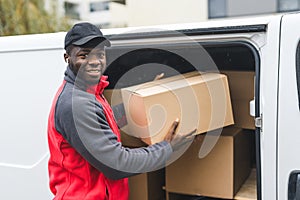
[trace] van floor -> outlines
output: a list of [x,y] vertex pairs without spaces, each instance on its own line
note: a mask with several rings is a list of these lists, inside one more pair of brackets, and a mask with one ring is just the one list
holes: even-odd
[[[239,191],[236,195],[234,199],[235,200],[255,200],[257,199],[256,194],[256,170],[257,169],[253,168],[248,178],[242,186]],[[187,195],[172,193],[168,193],[168,198],[170,198],[166,200],[225,200],[223,199],[213,198],[209,197],[195,196],[191,195]]]

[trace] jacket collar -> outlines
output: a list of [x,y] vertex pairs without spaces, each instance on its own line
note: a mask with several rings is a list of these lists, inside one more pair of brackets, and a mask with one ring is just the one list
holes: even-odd
[[109,77],[102,75],[98,84],[94,85],[89,85],[86,90],[88,93],[100,95],[102,94],[104,90],[109,84],[109,81],[108,83],[107,78]]

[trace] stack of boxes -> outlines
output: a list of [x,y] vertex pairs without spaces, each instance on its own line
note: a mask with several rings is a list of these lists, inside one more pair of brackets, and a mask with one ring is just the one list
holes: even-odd
[[[180,158],[170,165],[166,167],[166,191],[176,193],[213,197],[227,199],[233,199],[235,195],[248,177],[251,171],[251,151],[250,140],[251,134],[248,133],[239,128],[231,127],[223,128],[221,136],[212,134],[200,135],[196,137],[193,143],[185,153]],[[205,148],[210,148],[210,145],[214,145],[207,155],[201,155],[201,151],[205,151]],[[217,140],[215,144],[211,141],[215,139]],[[210,142],[206,141],[211,140]]]
[[[126,117],[125,124],[123,116],[121,121],[124,126],[121,128],[122,142],[124,146],[135,147],[150,145],[163,140],[166,133],[175,119],[179,118],[180,122],[177,132],[186,133],[196,128],[197,135],[191,145],[183,155],[164,169],[154,172],[137,175],[129,179],[131,200],[139,199],[162,199],[163,185],[165,190],[167,199],[169,199],[169,193],[176,193],[232,199],[251,172],[251,153],[250,134],[243,129],[243,122],[240,118],[240,109],[244,107],[251,95],[243,99],[241,95],[231,94],[239,92],[239,86],[235,86],[239,80],[238,75],[228,73],[205,73],[201,74],[196,71],[129,87],[113,90],[107,90],[103,93],[114,108],[122,104]],[[254,126],[249,116],[246,128],[251,130]],[[239,103],[238,108],[232,101],[232,96],[234,101]],[[229,80],[225,74],[235,78]],[[238,126],[234,125],[237,120]],[[230,91],[232,86],[234,90]]]

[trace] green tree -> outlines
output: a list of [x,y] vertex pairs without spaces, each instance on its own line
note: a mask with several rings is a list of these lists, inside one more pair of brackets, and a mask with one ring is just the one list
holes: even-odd
[[52,32],[63,31],[67,30],[71,26],[67,18],[58,15],[57,10],[57,6],[56,1],[51,0],[51,7],[50,11],[45,11],[44,0],[0,0],[0,36],[12,35],[27,34],[43,33]]

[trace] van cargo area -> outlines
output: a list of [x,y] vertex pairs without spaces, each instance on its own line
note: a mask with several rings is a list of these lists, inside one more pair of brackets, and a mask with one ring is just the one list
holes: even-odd
[[[155,193],[156,199],[166,199],[170,200],[181,199],[247,199],[252,200],[257,199],[257,184],[259,183],[260,161],[260,157],[257,144],[260,139],[256,137],[255,130],[254,117],[250,115],[250,101],[255,100],[255,79],[257,78],[259,61],[256,50],[250,44],[243,41],[237,42],[210,42],[191,44],[183,42],[175,44],[171,44],[129,45],[117,46],[107,49],[108,67],[105,73],[109,76],[109,80],[110,84],[108,90],[115,89],[119,89],[151,81],[159,74],[164,73],[164,77],[168,77],[189,72],[196,70],[202,72],[219,72],[227,76],[235,124],[224,128],[225,132],[229,129],[232,133],[232,139],[233,143],[221,144],[223,140],[225,141],[227,133],[221,136],[220,143],[216,144],[211,154],[208,154],[206,159],[205,164],[196,156],[184,155],[186,161],[179,163],[180,159],[158,173],[151,173],[134,176],[129,179],[130,186],[131,200],[150,199],[151,194]],[[228,189],[217,183],[221,178],[224,184],[231,184],[226,194],[221,192]],[[246,159],[239,161],[240,157],[246,155]],[[205,176],[201,173],[194,172],[204,170]],[[209,159],[215,159],[216,163],[212,162],[210,163]],[[186,153],[196,151],[192,149],[189,149]],[[189,166],[187,172],[183,171],[186,169],[185,165]],[[176,169],[176,165],[180,166],[180,169]],[[218,148],[223,148],[223,150],[217,151]],[[223,147],[218,147],[218,145],[223,145]],[[197,189],[199,187],[205,190]],[[172,184],[168,185],[171,180]],[[232,159],[231,163],[228,159]],[[182,177],[186,175],[186,179]],[[238,139],[240,136],[242,140]]]

